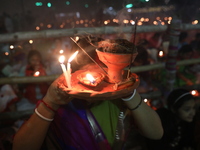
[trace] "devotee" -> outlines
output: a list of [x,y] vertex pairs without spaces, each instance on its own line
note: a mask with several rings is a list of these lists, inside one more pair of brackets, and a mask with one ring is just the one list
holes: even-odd
[[[142,100],[135,88],[132,92],[127,91],[114,100],[111,95],[109,98],[103,96],[101,100],[96,97],[101,96],[101,94],[97,94],[95,98],[89,97],[88,99],[84,97],[77,98],[73,92],[74,91],[67,92],[65,87],[60,86],[63,80],[63,74],[52,83],[42,101],[37,106],[33,114],[18,131],[14,138],[13,150],[32,149],[48,149],[87,150],[112,150],[123,149],[127,135],[131,126],[134,125],[141,134],[148,138],[155,139],[159,139],[163,136],[163,131],[159,117],[154,110],[145,103]],[[75,44],[72,48],[72,53],[78,49],[79,49],[79,54],[78,61],[72,61],[76,64],[72,64],[72,72],[76,72],[74,68],[77,70],[90,67],[94,69],[94,71],[98,71],[99,67],[95,63],[91,63],[89,57]],[[96,60],[98,58],[95,49],[96,49],[95,45],[100,39],[86,37],[79,40],[77,42],[90,56]]]
[[159,140],[153,140],[147,139],[147,146],[148,150],[182,150],[187,149],[185,150],[190,150],[195,148],[194,137],[194,128],[195,124],[194,119],[196,111],[196,104],[194,96],[193,96],[189,90],[178,88],[179,89],[174,89],[169,95],[167,99],[167,108],[164,107],[157,110],[157,112],[159,115],[161,119],[163,128],[164,129],[164,133],[163,137]]

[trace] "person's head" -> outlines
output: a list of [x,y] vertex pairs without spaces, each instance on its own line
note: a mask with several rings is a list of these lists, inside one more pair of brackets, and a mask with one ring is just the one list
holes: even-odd
[[180,120],[188,122],[192,122],[196,112],[195,111],[195,101],[194,97],[190,92],[189,90],[183,89],[179,88],[181,89],[176,89],[172,91],[169,95],[167,99],[167,103],[169,110],[171,110]]
[[149,64],[149,58],[148,53],[146,49],[147,48],[145,48],[142,46],[137,46],[137,48],[138,54],[133,63],[134,66],[138,66],[145,65]]
[[31,50],[28,54],[27,59],[29,65],[33,67],[35,67],[41,64],[42,64],[42,57],[39,51],[35,50]]
[[188,36],[188,33],[186,32],[181,32],[179,36],[179,42],[185,42]]

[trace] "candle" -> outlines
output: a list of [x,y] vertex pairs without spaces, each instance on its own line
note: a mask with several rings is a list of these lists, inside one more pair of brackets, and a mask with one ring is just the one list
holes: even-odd
[[95,82],[95,78],[90,74],[86,74],[86,78],[90,81],[90,83],[94,84]]
[[163,57],[164,56],[164,52],[163,51],[159,51],[159,57]]
[[39,76],[40,74],[39,70],[38,72],[37,70],[34,74],[35,77]]
[[75,58],[79,51],[76,51],[68,60],[67,67],[67,71],[69,79],[69,83],[71,84],[71,64],[70,64],[73,59]]
[[64,64],[65,57],[62,55],[59,57],[59,62],[62,64],[60,64],[65,77],[67,84],[68,88],[71,88],[70,80],[70,76],[69,78],[68,73]]

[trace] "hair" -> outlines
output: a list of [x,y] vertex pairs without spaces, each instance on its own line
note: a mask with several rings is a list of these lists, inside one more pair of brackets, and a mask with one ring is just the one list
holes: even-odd
[[179,42],[181,42],[187,38],[188,37],[188,33],[186,32],[181,32],[179,36]]
[[189,52],[193,52],[193,48],[192,48],[191,44],[185,44],[187,45],[183,45],[179,50],[178,53],[180,54],[184,54]]
[[29,62],[31,57],[35,55],[37,55],[40,59],[40,61],[43,65],[42,61],[42,57],[41,53],[37,50],[32,50],[30,51],[29,52],[27,58],[28,64],[30,64],[30,62]]
[[169,109],[171,109],[178,110],[185,102],[190,100],[193,99],[194,99],[194,97],[190,92],[189,90],[180,88],[178,89],[176,89],[171,92],[168,96],[167,101],[167,105]]

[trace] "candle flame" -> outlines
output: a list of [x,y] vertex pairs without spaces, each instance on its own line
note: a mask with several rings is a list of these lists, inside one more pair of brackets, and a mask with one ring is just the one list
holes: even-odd
[[198,96],[199,94],[197,90],[193,90],[189,92],[194,96]]
[[78,41],[79,39],[79,37],[77,35],[75,38],[75,41]]
[[61,54],[65,53],[63,52],[65,51],[61,49],[59,52]]
[[35,77],[39,76],[40,74],[39,70],[38,72],[37,70],[34,74]]
[[69,63],[75,58],[79,51],[76,51],[69,59],[68,61]]
[[95,78],[90,74],[86,74],[86,78],[91,82],[93,83],[95,80]]
[[59,58],[59,62],[62,63],[64,63],[65,59],[65,56],[63,55],[62,54]]
[[163,51],[159,51],[159,56],[161,57],[165,56],[164,55]]

